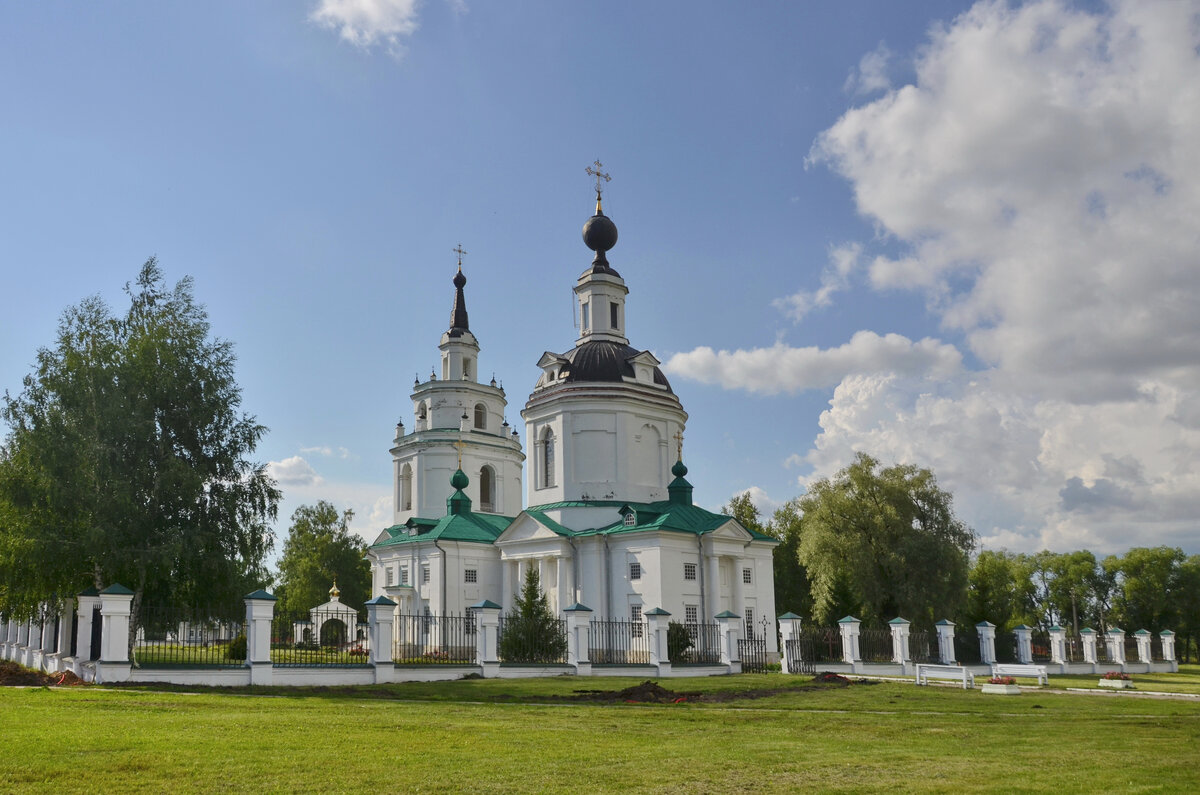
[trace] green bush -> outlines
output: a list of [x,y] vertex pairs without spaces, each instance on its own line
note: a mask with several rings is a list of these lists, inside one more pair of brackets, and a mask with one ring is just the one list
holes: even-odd
[[667,640],[669,661],[674,662],[683,662],[687,651],[693,646],[693,641],[685,625],[678,622],[669,622]]
[[238,634],[229,644],[226,650],[226,657],[231,660],[244,661],[247,656],[247,639],[245,634]]

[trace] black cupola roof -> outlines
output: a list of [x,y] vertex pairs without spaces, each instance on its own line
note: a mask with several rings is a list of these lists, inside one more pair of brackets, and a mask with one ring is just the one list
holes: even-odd
[[454,303],[452,311],[450,327],[448,333],[450,337],[458,337],[469,330],[468,314],[465,303],[464,288],[467,281],[461,270],[461,265],[453,280],[456,290]]

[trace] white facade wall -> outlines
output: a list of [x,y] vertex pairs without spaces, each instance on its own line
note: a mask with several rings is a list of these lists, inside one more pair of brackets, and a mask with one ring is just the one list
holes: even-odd
[[[484,599],[500,602],[500,550],[490,544],[449,541],[425,541],[372,550],[372,596],[388,596],[397,603],[396,613],[421,615],[427,605],[432,613],[462,614],[472,605]],[[465,569],[476,569],[478,581],[473,584],[465,582]],[[408,585],[401,585],[401,569],[408,572]],[[429,581],[425,582],[423,572],[428,567]],[[392,585],[386,584],[389,570],[392,576]],[[446,586],[443,593],[443,576]]]

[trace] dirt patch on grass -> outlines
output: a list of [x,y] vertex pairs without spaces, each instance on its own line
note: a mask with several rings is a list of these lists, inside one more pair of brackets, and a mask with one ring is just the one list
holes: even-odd
[[0,661],[0,686],[52,686],[85,684],[73,673],[69,672],[50,674],[26,668],[15,663],[7,661]]
[[870,685],[878,682],[865,679],[852,680],[836,674],[826,672],[817,675],[808,683],[786,687],[763,689],[727,690],[711,692],[677,691],[669,690],[650,680],[622,690],[576,690],[572,695],[557,697],[563,700],[608,703],[685,703],[690,702],[719,703],[763,698],[788,693],[829,689],[833,687],[848,687],[852,685]]

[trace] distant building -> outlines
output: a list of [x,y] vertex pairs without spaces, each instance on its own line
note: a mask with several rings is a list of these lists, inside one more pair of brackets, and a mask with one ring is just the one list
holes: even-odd
[[[440,338],[441,372],[413,385],[413,430],[397,425],[394,443],[394,525],[381,532],[368,551],[373,564],[373,594],[392,598],[404,614],[460,613],[485,598],[511,608],[529,567],[535,567],[554,611],[579,603],[591,608],[596,618],[638,621],[649,610],[662,607],[681,623],[704,623],[731,609],[759,632],[764,618],[774,627],[773,539],[743,527],[733,518],[695,506],[682,457],[682,434],[688,417],[653,354],[631,346],[625,334],[627,284],[605,257],[617,241],[617,226],[603,214],[598,190],[596,212],[583,227],[583,240],[596,255],[574,284],[581,332],[572,350],[543,353],[537,363],[541,373],[521,413],[532,454],[527,471],[526,508],[521,507],[522,466],[526,459],[518,433],[505,421],[506,393],[495,381],[480,383],[480,344],[469,328],[460,255],[450,327]],[[767,632],[769,651],[776,652],[774,631]]]

